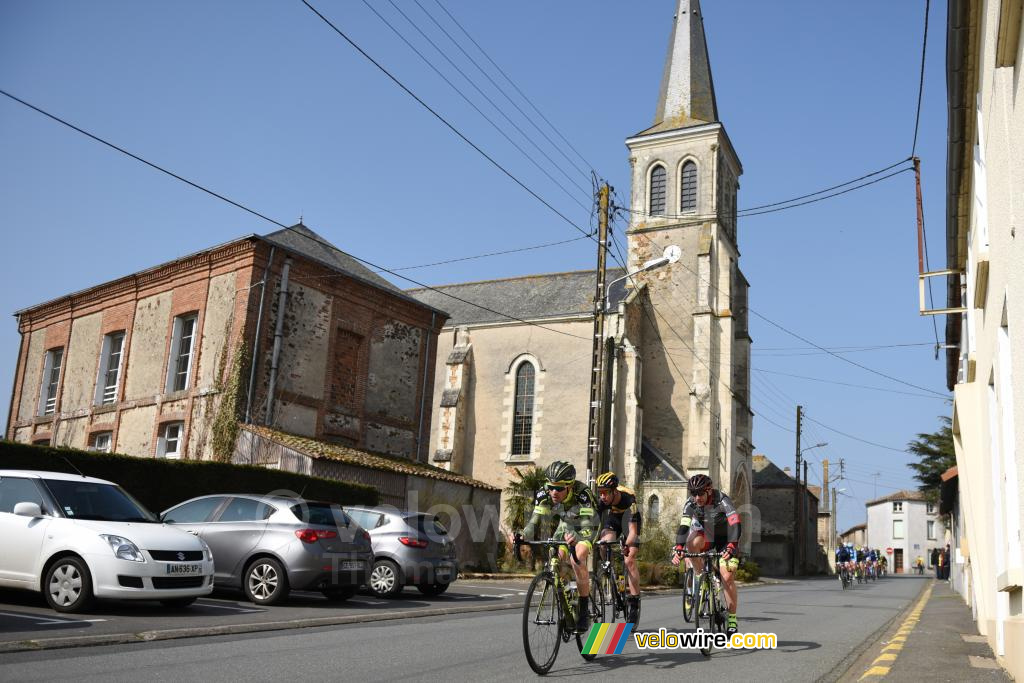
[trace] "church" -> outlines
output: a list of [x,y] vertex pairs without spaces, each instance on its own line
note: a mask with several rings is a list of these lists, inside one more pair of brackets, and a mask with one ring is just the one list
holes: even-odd
[[[614,470],[625,484],[637,489],[646,519],[673,526],[686,497],[687,478],[705,472],[743,511],[750,501],[751,464],[750,349],[747,302],[749,286],[740,269],[736,212],[740,161],[719,117],[699,0],[678,0],[653,125],[625,139],[632,178],[625,260],[629,270],[609,269],[604,331],[603,418],[604,469]],[[406,292],[420,301],[450,314],[437,343],[430,464],[503,488],[517,469],[564,460],[574,463],[581,481],[600,472],[587,472],[597,270],[589,270],[454,284]],[[669,247],[681,249],[678,261],[644,270]]]

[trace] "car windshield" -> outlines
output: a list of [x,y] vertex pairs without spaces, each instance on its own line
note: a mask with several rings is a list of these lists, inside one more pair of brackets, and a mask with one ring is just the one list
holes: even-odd
[[351,520],[339,505],[334,505],[327,503],[308,502],[293,505],[290,510],[300,520],[308,524],[346,527],[351,524]]
[[129,495],[126,491],[115,485],[84,481],[46,479],[44,482],[56,500],[58,507],[66,517],[74,519],[125,522],[159,523],[158,518]]

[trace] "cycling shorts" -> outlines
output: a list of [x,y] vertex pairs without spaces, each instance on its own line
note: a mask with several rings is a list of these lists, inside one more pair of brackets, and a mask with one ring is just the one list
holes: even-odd
[[[703,529],[690,529],[688,540],[698,537],[703,540],[702,552],[713,550],[720,552],[724,550],[728,544],[725,535],[716,535],[717,542],[713,542],[706,534]],[[740,562],[737,549],[728,560],[723,562],[720,559],[720,566],[725,567],[728,571],[733,572],[738,568]]]

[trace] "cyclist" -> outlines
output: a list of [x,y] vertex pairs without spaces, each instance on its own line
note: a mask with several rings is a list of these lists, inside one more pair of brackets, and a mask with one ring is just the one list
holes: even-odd
[[866,581],[865,564],[865,556],[866,558],[865,549],[861,546],[857,546],[855,560],[858,573],[858,581],[862,582]]
[[[673,564],[678,565],[680,561],[678,553],[688,550],[693,553],[703,552],[713,548],[722,552],[719,569],[722,580],[728,615],[726,631],[729,636],[737,632],[738,593],[735,581],[735,573],[739,566],[738,545],[741,535],[740,517],[732,501],[723,491],[713,489],[711,477],[698,473],[688,480],[689,497],[684,506],[681,520],[677,530],[675,552],[672,558]],[[703,559],[693,558],[694,572],[698,573],[703,570]]]
[[[591,625],[589,607],[590,585],[588,567],[588,559],[597,530],[596,500],[592,491],[583,483],[576,480],[576,469],[570,462],[554,461],[546,470],[547,483],[545,489],[537,494],[532,515],[521,534],[514,534],[513,542],[524,539],[533,540],[537,524],[542,520],[559,519],[553,536],[564,538],[567,545],[559,548],[559,557],[564,563],[568,557],[576,578],[579,595],[579,608],[577,622],[577,632],[587,633]],[[568,545],[575,545],[576,562],[571,561]]]
[[839,545],[836,550],[836,571],[842,581],[842,574],[844,570],[849,571],[849,564],[851,556],[849,547],[843,545]]
[[627,599],[627,621],[635,623],[640,600],[639,579],[637,560],[642,521],[642,517],[638,509],[635,493],[630,488],[619,485],[619,479],[614,472],[607,472],[598,476],[596,482],[599,500],[598,513],[603,522],[599,536],[600,540],[620,540],[628,582],[629,595]]

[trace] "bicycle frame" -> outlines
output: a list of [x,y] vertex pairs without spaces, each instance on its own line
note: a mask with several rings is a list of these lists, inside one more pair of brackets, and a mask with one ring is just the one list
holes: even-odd
[[[626,615],[626,597],[628,593],[626,586],[627,579],[624,559],[621,552],[621,541],[602,540],[595,543],[595,547],[602,547],[601,553],[603,557],[598,572],[599,579],[603,575],[608,577],[609,581],[611,603],[613,610],[613,616],[612,621],[617,621],[620,614]],[[615,557],[619,557],[623,567],[623,571],[621,575],[617,571]],[[623,578],[623,586],[620,590],[619,578]],[[614,546],[618,546],[618,553],[612,550]]]
[[[694,620],[697,628],[701,629],[700,623],[702,617],[707,617],[709,629],[713,632],[724,629],[725,623],[724,609],[720,594],[722,587],[722,581],[719,575],[717,561],[721,556],[721,552],[707,551],[699,553],[677,552],[681,557],[694,559],[698,558],[705,561],[698,575],[695,571],[694,589],[695,595]],[[708,658],[711,654],[711,647],[701,650],[702,654]],[[703,611],[706,607],[707,613]]]

